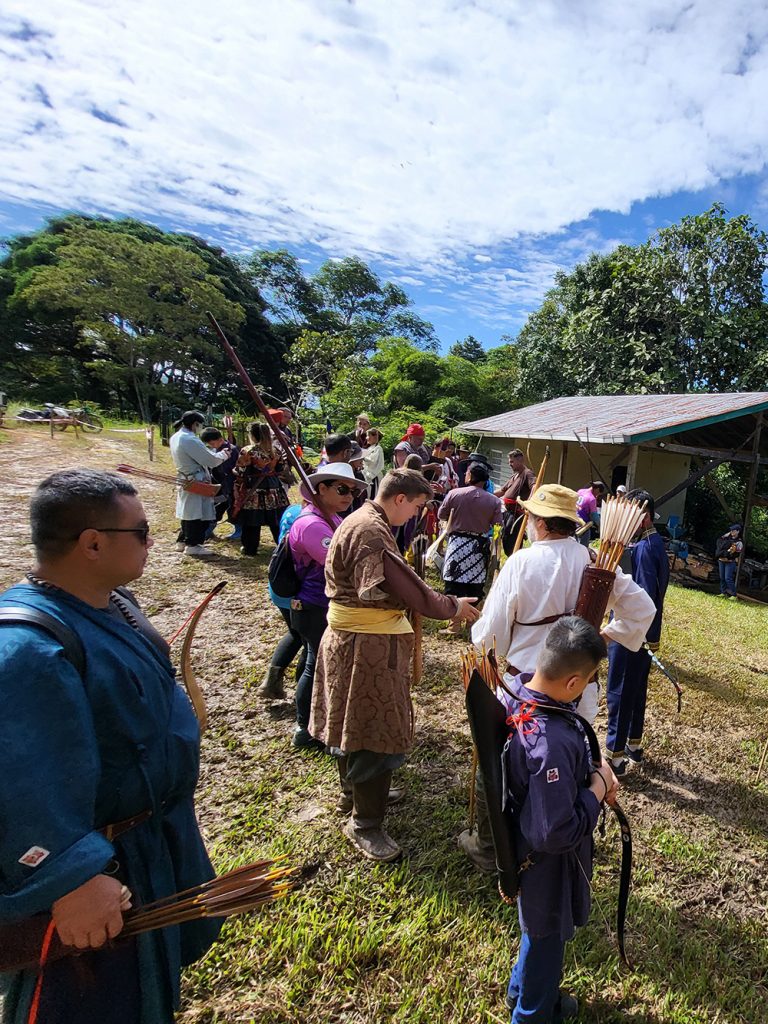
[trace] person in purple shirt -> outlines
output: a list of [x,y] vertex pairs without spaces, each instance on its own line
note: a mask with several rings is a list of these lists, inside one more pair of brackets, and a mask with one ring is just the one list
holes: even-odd
[[296,724],[292,741],[295,747],[309,747],[318,745],[308,730],[317,651],[327,624],[328,599],[325,592],[325,563],[332,536],[342,521],[341,514],[349,508],[356,495],[366,490],[366,483],[357,479],[349,463],[330,464],[310,475],[309,480],[315,490],[314,494],[302,484],[299,491],[308,503],[291,526],[288,541],[300,583],[299,590],[291,602],[290,614],[291,628],[302,640],[306,648],[305,666],[296,686]]
[[[578,1004],[573,997],[559,990],[566,941],[572,938],[576,928],[585,924],[589,915],[594,831],[603,801],[614,802],[619,784],[606,761],[592,765],[583,727],[571,711],[606,653],[605,641],[591,624],[575,616],[566,616],[553,625],[537,661],[535,674],[518,674],[512,685],[512,694],[496,692],[507,708],[511,730],[504,753],[507,808],[511,810],[516,851],[521,868],[518,907],[522,935],[518,957],[511,974],[507,996],[512,1024],[547,1024],[577,1016]],[[547,706],[558,708],[559,712],[546,714]]]

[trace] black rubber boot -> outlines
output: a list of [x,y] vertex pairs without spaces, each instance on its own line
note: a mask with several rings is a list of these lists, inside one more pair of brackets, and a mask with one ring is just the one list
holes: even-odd
[[377,862],[389,862],[401,857],[401,849],[382,827],[387,807],[392,771],[387,771],[362,784],[353,784],[353,814],[342,830],[366,858]]
[[283,680],[285,673],[285,669],[275,666],[270,665],[260,687],[257,692],[258,696],[269,699],[284,699],[286,696],[283,686]]

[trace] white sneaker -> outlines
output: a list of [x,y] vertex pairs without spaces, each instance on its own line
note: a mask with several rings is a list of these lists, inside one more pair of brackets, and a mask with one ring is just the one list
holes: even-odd
[[196,545],[194,546],[185,546],[184,551],[184,555],[186,556],[198,558],[203,557],[209,557],[214,555],[213,551],[201,545]]
[[185,542],[181,541],[177,542],[176,541],[175,548],[178,551],[184,551],[186,547],[186,546]]

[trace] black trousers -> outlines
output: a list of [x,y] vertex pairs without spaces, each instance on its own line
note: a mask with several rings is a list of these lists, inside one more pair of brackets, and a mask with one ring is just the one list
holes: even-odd
[[502,545],[504,553],[509,557],[513,551],[523,523],[523,511],[515,512],[510,512],[505,510],[503,514],[502,539]]
[[181,520],[179,533],[177,539],[178,542],[182,542],[189,546],[194,546],[201,545],[204,541],[209,526],[209,522],[205,520]]
[[248,556],[254,556],[258,554],[260,543],[262,525],[267,526],[276,545],[279,537],[279,522],[284,509],[271,510],[247,510],[247,514],[241,513],[238,520],[241,527],[241,540],[243,553]]

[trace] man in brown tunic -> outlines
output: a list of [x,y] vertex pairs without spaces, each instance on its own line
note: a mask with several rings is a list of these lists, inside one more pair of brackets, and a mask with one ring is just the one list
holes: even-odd
[[343,831],[365,856],[376,861],[392,861],[400,855],[401,849],[383,828],[393,770],[403,765],[413,737],[413,711],[410,692],[413,631],[404,611],[408,610],[436,619],[472,622],[479,617],[471,599],[442,595],[428,587],[407,565],[397,549],[392,530],[420,512],[432,489],[420,473],[397,469],[384,476],[375,502],[369,501],[350,516],[335,533],[326,559],[326,592],[330,599],[328,625],[318,652],[309,731],[337,754],[342,792],[338,809],[353,812]]

